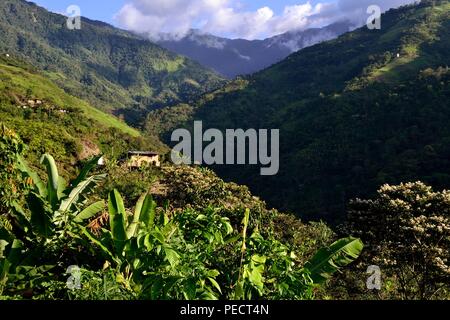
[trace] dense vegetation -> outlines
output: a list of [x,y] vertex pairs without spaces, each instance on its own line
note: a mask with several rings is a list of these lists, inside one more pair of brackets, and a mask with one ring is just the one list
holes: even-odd
[[[382,16],[382,30],[359,29],[334,40],[304,49],[269,69],[229,85],[230,90],[222,89],[193,105],[181,108],[184,112],[178,124],[170,109],[154,112],[148,117],[150,123],[164,118],[170,130],[188,117],[187,126],[192,125],[192,119],[204,121],[204,128],[251,128],[280,129],[280,173],[272,178],[259,176],[259,168],[246,166],[218,166],[214,168],[225,179],[249,185],[251,190],[278,208],[295,212],[301,217],[311,219],[323,218],[334,223],[344,219],[346,206],[349,200],[355,197],[373,196],[380,185],[421,180],[439,188],[450,188],[449,162],[450,156],[449,142],[450,134],[448,125],[450,118],[449,99],[450,3],[446,1],[422,1],[422,3],[391,10]],[[148,130],[154,130],[156,125],[147,125]]]
[[[155,137],[142,137],[138,131],[127,126],[124,122],[93,107],[88,103],[78,98],[71,96],[66,93],[50,80],[41,75],[39,71],[24,62],[12,57],[0,56],[0,120],[19,133],[29,148],[26,156],[35,167],[38,163],[40,156],[44,153],[51,153],[57,160],[64,175],[74,174],[74,165],[88,157],[103,153],[110,159],[118,158],[125,152],[131,149],[151,150],[164,152],[167,148]],[[37,100],[42,104],[35,104]]]
[[[60,176],[54,158],[47,154],[42,156],[41,163],[46,169],[46,181],[30,168],[21,156],[26,148],[14,132],[2,126],[0,145],[1,172],[0,191],[0,297],[11,299],[29,298],[38,299],[235,299],[313,299],[319,285],[327,281],[335,272],[353,262],[361,253],[364,244],[358,239],[350,237],[339,240],[311,255],[311,247],[317,247],[317,243],[282,242],[270,223],[278,213],[267,211],[256,199],[250,198],[250,203],[240,201],[249,197],[242,198],[237,191],[230,206],[213,206],[213,198],[225,200],[222,195],[228,191],[219,187],[207,191],[189,183],[190,195],[196,194],[194,205],[175,209],[167,200],[160,208],[147,190],[132,207],[126,207],[120,194],[115,188],[109,192],[107,204],[96,191],[96,187],[107,188],[110,184],[104,184],[105,175],[101,173],[89,174],[95,168],[98,158],[90,160],[76,178],[68,183]],[[187,175],[168,169],[170,183],[174,175],[182,179]],[[325,229],[311,224],[310,229]],[[174,192],[173,186],[167,185],[169,192]],[[181,199],[190,201],[187,193]],[[183,183],[176,183],[177,187],[183,189]],[[257,203],[250,210],[251,201]],[[223,213],[230,212],[230,218]],[[236,224],[236,218],[243,221]]]
[[[54,158],[47,154],[40,159],[44,169],[41,174],[34,172],[21,155],[28,149],[14,132],[2,125],[0,144],[0,298],[8,299],[307,299],[449,299],[450,198],[448,191],[436,192],[421,182],[382,187],[374,200],[352,200],[347,222],[335,233],[323,223],[303,223],[293,216],[267,209],[265,203],[250,194],[246,187],[224,182],[210,170],[197,167],[163,165],[161,169],[151,168],[135,171],[113,164],[96,170],[98,157],[91,159],[70,183],[60,176]],[[374,264],[382,271],[380,290],[367,290],[367,267]],[[361,253],[362,243],[348,234],[360,237],[367,244],[359,260],[343,273],[331,278],[335,271],[355,260]]]
[[51,13],[32,3],[22,0],[6,0],[0,2],[0,52],[20,57],[37,67],[45,71],[45,75],[71,94],[88,101],[94,106],[107,111],[113,111],[117,114],[123,114],[130,122],[138,123],[144,111],[180,101],[186,101],[202,93],[218,87],[223,81],[218,75],[194,62],[171,53],[164,49],[131,33],[117,29],[104,23],[83,19],[81,30],[69,30],[66,26],[66,18],[62,15]]
[[[382,31],[361,29],[330,42],[309,48],[254,76],[236,80],[203,96],[194,104],[183,103],[151,112],[145,123],[146,136],[117,119],[91,106],[116,109],[134,91],[151,98],[139,106],[145,108],[183,100],[215,87],[214,81],[194,93],[168,100],[148,94],[147,88],[129,86],[123,96],[125,84],[117,85],[102,72],[120,70],[120,65],[106,63],[100,71],[88,64],[80,68],[79,62],[113,57],[103,52],[105,41],[117,40],[126,52],[139,43],[150,56],[143,62],[160,63],[154,54],[159,52],[167,63],[165,52],[146,42],[137,42],[134,36],[100,23],[86,20],[88,32],[66,35],[82,47],[61,46],[62,18],[25,2],[8,0],[0,3],[0,33],[9,30],[4,44],[12,46],[0,58],[0,299],[405,299],[450,299],[450,192],[436,191],[450,186],[449,165],[450,154],[449,107],[450,93],[449,48],[450,4],[446,1],[424,1],[419,5],[389,11],[384,17]],[[188,127],[193,118],[206,121],[205,126],[220,128],[280,128],[282,164],[279,176],[261,179],[256,171],[237,167],[216,169],[226,178],[247,183],[272,204],[316,221],[323,217],[334,222],[333,229],[323,222],[303,222],[295,216],[271,209],[247,187],[224,181],[209,169],[197,166],[174,166],[163,160],[163,166],[130,170],[118,160],[129,149],[167,151],[155,136],[166,136],[182,123]],[[15,51],[14,37],[23,33],[35,35],[25,43],[45,51]],[[369,290],[368,269],[382,272],[379,290]],[[18,20],[31,16],[46,24],[18,27]],[[86,71],[95,72],[97,80],[84,83],[77,78]],[[165,90],[174,90],[159,73],[153,80]],[[169,60],[170,79],[181,75]],[[106,166],[97,167],[100,154],[107,154]],[[91,35],[96,42],[85,48]],[[137,118],[145,114],[136,107]],[[64,67],[75,68],[72,74]],[[93,90],[101,89],[98,98]]]

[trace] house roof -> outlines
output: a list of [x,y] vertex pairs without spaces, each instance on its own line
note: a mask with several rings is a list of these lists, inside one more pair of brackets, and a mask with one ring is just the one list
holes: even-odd
[[156,152],[146,151],[129,151],[128,154],[129,155],[147,156],[156,156],[160,154]]

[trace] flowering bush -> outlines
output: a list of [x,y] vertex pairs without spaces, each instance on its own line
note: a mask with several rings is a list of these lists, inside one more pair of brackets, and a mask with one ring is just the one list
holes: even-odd
[[394,276],[399,296],[406,299],[428,299],[444,297],[449,293],[450,273],[450,191],[436,192],[430,187],[420,182],[402,184],[395,186],[385,185],[378,192],[378,196],[373,200],[365,200],[357,199],[351,203],[348,228],[356,235],[360,235],[367,245],[365,253],[366,259],[380,266],[385,273]]

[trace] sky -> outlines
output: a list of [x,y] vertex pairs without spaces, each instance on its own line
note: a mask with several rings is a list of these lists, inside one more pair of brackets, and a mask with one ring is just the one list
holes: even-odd
[[382,11],[416,1],[414,0],[247,0],[109,0],[105,1],[87,0],[33,0],[38,4],[51,11],[64,14],[70,5],[76,5],[80,7],[82,16],[106,22],[125,29],[146,33],[153,38],[170,35],[175,38],[181,38],[192,28],[216,35],[232,38],[261,39],[293,30],[301,30],[313,27],[321,27],[343,19],[349,19],[357,23],[363,23],[371,15],[366,11],[370,5],[378,5]]

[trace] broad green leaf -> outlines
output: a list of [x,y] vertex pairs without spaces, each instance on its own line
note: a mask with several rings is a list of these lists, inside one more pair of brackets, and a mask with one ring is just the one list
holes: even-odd
[[183,294],[186,300],[194,300],[196,299],[197,289],[196,280],[194,279],[189,279],[183,283]]
[[29,208],[31,212],[31,218],[30,220],[33,232],[38,235],[46,238],[50,237],[53,233],[52,217],[51,216],[52,213],[50,208],[47,208],[45,201],[34,193],[31,193],[27,198],[27,203]]
[[214,294],[211,292],[205,291],[200,295],[199,300],[208,301],[214,301],[218,300],[218,297]]
[[164,250],[166,257],[166,258],[172,267],[173,268],[174,268],[179,264],[180,258],[179,254],[176,251],[169,247],[165,246],[164,245]]
[[148,232],[149,231],[153,230],[154,222],[155,224],[156,208],[156,203],[153,199],[153,197],[149,194],[147,194],[144,199],[143,205],[141,210],[140,221],[144,223],[147,228]]
[[15,268],[19,263],[21,259],[22,255],[22,243],[18,240],[14,239],[12,243],[11,247],[7,256],[5,260],[1,262],[0,277],[0,282],[4,281],[8,276],[9,271],[10,273],[11,268]]
[[77,208],[74,208],[80,201],[85,200],[81,197],[85,194],[91,191],[96,186],[99,181],[105,177],[105,175],[95,175],[97,176],[92,176],[83,181],[78,184],[76,188],[72,189],[70,193],[61,203],[59,210],[61,212],[66,212]]
[[97,215],[105,209],[105,203],[103,200],[92,204],[82,211],[75,217],[74,221],[78,223],[80,223],[85,220],[87,220]]
[[245,297],[244,288],[244,284],[242,280],[240,281],[238,281],[234,290],[234,300],[243,300]]
[[140,220],[140,218],[144,202],[147,195],[148,194],[143,194],[138,200],[136,204],[135,209],[132,220],[128,227],[127,231],[127,235],[129,239],[130,238],[134,235]]
[[149,230],[153,227],[155,216],[156,203],[153,200],[152,196],[148,194],[143,194],[139,199],[136,205],[135,211],[133,217],[133,219],[127,229],[127,235],[128,239],[129,239],[136,235],[138,224],[139,226],[140,222],[144,223],[148,230]]
[[117,190],[113,190],[110,194],[108,204],[110,219],[110,226],[113,239],[116,245],[116,249],[121,253],[125,245],[125,241],[127,240],[126,229],[126,211],[124,205],[123,200],[120,194]]
[[18,156],[17,161],[18,159],[17,165],[18,169],[22,172],[22,175],[29,178],[33,181],[35,192],[41,196],[41,197],[46,198],[47,196],[47,190],[44,183],[43,183],[38,174],[29,168],[25,160],[20,156]]
[[256,287],[260,294],[263,294],[264,285],[264,281],[263,274],[265,269],[266,257],[257,255],[253,255],[251,259],[250,265],[246,266],[246,270],[244,274],[244,278],[246,278],[251,282],[254,287]]
[[360,256],[364,246],[361,240],[353,237],[349,237],[347,238],[341,239],[331,245],[330,247],[319,250],[315,256],[305,264],[305,268],[310,271],[310,276],[314,283],[320,284],[331,278],[333,274],[354,261]]
[[222,291],[220,286],[216,280],[214,278],[208,277],[208,279],[215,288],[222,294]]
[[234,230],[228,218],[222,218],[222,222],[224,225],[226,229],[227,235],[229,235],[233,234]]
[[63,177],[59,177],[58,181],[57,198],[60,199],[64,198],[66,195],[67,182],[66,181]]
[[208,276],[209,277],[215,278],[220,275],[220,272],[217,270],[210,270],[206,273]]
[[153,239],[151,235],[147,233],[143,234],[138,235],[136,240],[138,248],[145,248],[148,250],[146,251],[151,251],[153,248],[154,247],[152,242],[151,240]]
[[156,229],[150,233],[154,236],[154,238],[160,242],[160,244],[164,244],[165,243],[165,239],[163,234],[159,229]]
[[89,240],[99,247],[108,258],[117,263],[119,263],[119,261],[104,244],[93,236],[86,228],[82,227],[80,229],[81,231],[88,239]]
[[58,194],[59,176],[57,167],[54,158],[48,154],[44,154],[41,158],[40,162],[46,167],[48,179],[47,186],[47,198],[53,209],[55,209],[58,202]]
[[68,190],[69,193],[75,188],[83,181],[86,180],[87,176],[91,170],[95,168],[97,166],[99,159],[103,156],[101,155],[95,157],[86,164],[83,168],[78,176],[71,184],[70,190]]
[[208,219],[206,215],[200,214],[199,214],[196,219],[198,221],[206,221]]

